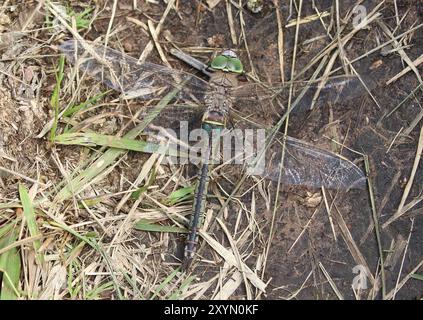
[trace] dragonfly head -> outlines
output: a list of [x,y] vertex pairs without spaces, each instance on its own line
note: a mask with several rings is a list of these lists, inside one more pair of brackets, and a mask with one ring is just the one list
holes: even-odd
[[219,55],[214,58],[211,63],[210,67],[215,70],[220,70],[225,72],[229,72],[237,74],[242,74],[244,70],[241,62],[234,51],[230,50],[225,50]]

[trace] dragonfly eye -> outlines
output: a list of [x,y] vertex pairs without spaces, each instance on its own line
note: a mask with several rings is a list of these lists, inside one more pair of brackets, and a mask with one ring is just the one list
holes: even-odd
[[226,68],[228,60],[228,58],[222,55],[219,55],[214,58],[211,63],[211,68],[219,70],[223,70]]
[[238,58],[222,55],[220,55],[215,57],[212,61],[210,67],[216,70],[221,70],[227,72],[231,72],[235,73],[240,74],[243,72],[243,66],[241,62]]
[[238,58],[231,58],[228,60],[227,67],[228,71],[239,74],[243,73],[243,66],[241,62]]

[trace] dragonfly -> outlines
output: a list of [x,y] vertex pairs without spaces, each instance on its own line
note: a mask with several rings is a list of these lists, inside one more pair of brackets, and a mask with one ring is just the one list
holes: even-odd
[[[160,100],[173,90],[178,92],[174,99],[186,102],[187,109],[193,103],[200,107],[202,114],[200,127],[211,137],[212,132],[222,132],[226,129],[235,105],[243,101],[258,103],[274,101],[286,90],[287,84],[269,84],[265,86],[252,82],[240,83],[239,79],[245,72],[242,62],[234,50],[225,50],[213,58],[209,65],[202,64],[192,65],[203,72],[205,79],[199,75],[162,65],[146,62],[141,62],[125,53],[91,42],[71,39],[61,43],[60,49],[70,61],[80,69],[107,86],[121,93],[124,99]],[[273,143],[265,150],[265,156],[270,160],[265,163],[265,169],[255,174],[288,185],[300,185],[312,188],[325,188],[346,190],[354,188],[360,189],[365,188],[366,177],[361,169],[351,161],[340,155],[292,137],[276,133],[278,138],[273,139]],[[189,233],[186,239],[182,264],[182,269],[187,271],[195,257],[199,241],[199,234],[204,222],[210,173],[215,165],[208,160],[213,154],[212,144],[209,144],[200,163],[194,195],[192,211],[188,226]],[[314,89],[318,88],[322,97],[321,104],[335,97],[347,98],[355,95],[358,83],[356,78],[348,76],[342,76],[327,81],[324,86],[315,83]],[[290,111],[303,110],[313,102],[318,106],[313,95],[305,95]],[[182,113],[186,105],[182,104],[171,116],[176,119]]]

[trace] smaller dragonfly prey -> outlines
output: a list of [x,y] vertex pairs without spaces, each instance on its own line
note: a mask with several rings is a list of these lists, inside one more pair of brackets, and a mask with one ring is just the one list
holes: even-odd
[[[147,62],[139,63],[138,60],[118,51],[90,42],[71,40],[63,42],[60,48],[67,57],[82,70],[112,88],[122,93],[124,98],[137,98],[147,100],[160,99],[173,90],[179,91],[176,97],[179,101],[194,102],[203,108],[201,127],[209,136],[215,131],[222,132],[226,127],[230,113],[237,101],[247,100],[265,101],[261,98],[277,96],[286,85],[270,85],[266,87],[254,83],[238,84],[238,77],[244,73],[243,65],[234,51],[226,50],[213,58],[207,70],[202,70],[209,77],[207,81],[190,73]],[[301,185],[313,188],[323,187],[337,189],[364,188],[366,179],[361,169],[347,159],[337,154],[311,145],[303,141],[277,133],[276,137],[266,150],[265,158],[270,160],[265,163],[265,168],[259,175],[287,185]],[[199,231],[203,225],[210,172],[213,166],[209,161],[201,161],[193,203],[193,208],[189,224],[189,233],[186,241],[182,267],[187,270],[195,255],[199,239]],[[320,91],[323,98],[318,101],[313,100],[317,106],[337,97],[348,98],[356,95],[359,83],[355,77],[343,76],[327,81],[324,87],[316,85]],[[296,110],[303,110],[312,103],[310,96],[305,96],[296,104]],[[212,154],[212,146],[209,144],[203,157],[207,160]],[[173,117],[178,119],[178,113],[174,113]]]

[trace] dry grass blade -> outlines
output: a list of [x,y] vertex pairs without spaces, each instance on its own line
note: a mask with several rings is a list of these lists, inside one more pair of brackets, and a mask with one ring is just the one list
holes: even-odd
[[330,13],[328,12],[321,12],[321,13],[308,16],[301,18],[301,19],[298,23],[296,19],[288,21],[288,22],[285,26],[285,28],[293,27],[297,25],[297,23],[301,25],[304,24],[305,24],[321,19],[330,15]]
[[388,294],[387,292],[386,299],[388,300],[392,299],[395,295],[412,277],[423,265],[423,260],[421,260],[402,280],[398,283],[394,289],[392,289]]
[[309,220],[307,222],[305,226],[301,228],[303,229],[302,230],[288,250],[287,253],[290,253],[293,248],[303,235],[308,229],[313,220],[313,219],[318,211],[320,210],[318,209],[316,209],[313,213]]
[[[283,142],[283,147],[281,151],[281,161],[279,167],[279,174],[277,183],[276,194],[275,200],[273,208],[271,224],[270,228],[270,232],[266,249],[263,269],[262,274],[264,275],[266,268],[267,256],[269,255],[270,247],[274,234],[274,229],[277,209],[278,205],[280,190],[282,179],[282,174],[284,166],[285,154],[286,151],[285,146],[285,139]],[[293,56],[291,68],[291,76],[292,80],[295,77],[296,73],[295,71],[297,55],[297,47],[298,41],[299,29],[301,18],[303,1],[300,0],[297,18],[297,22],[295,34]],[[292,82],[289,89],[288,106],[287,111],[284,117],[281,118],[277,124],[274,129],[274,133],[278,132],[283,123],[285,120],[284,136],[288,135],[287,134],[289,122],[289,114],[293,107],[292,103],[293,91],[293,84]],[[274,138],[274,135],[271,136],[270,141]]]
[[[111,249],[113,245],[118,240],[125,227],[130,229],[131,225],[129,223],[133,218],[135,211],[139,205],[144,199],[143,195],[140,195],[136,201],[135,201],[125,219],[121,224],[116,232],[111,242]],[[137,179],[139,181],[146,179],[149,173],[153,172],[152,168],[154,164],[157,160],[159,156],[158,154],[153,154],[144,164]],[[137,223],[134,228],[141,227]],[[121,207],[118,205],[119,209]],[[150,228],[151,231],[151,225]]]
[[[385,271],[383,250],[381,237],[380,233],[380,229],[379,216],[377,215],[377,211],[375,202],[374,191],[374,187],[372,179],[370,177],[370,164],[367,155],[364,155],[364,160],[365,168],[367,176],[368,188],[371,205],[372,215],[374,227],[377,243],[379,255],[380,267],[381,278],[382,294],[383,299],[385,299],[386,293],[386,284]],[[376,292],[380,289],[376,287],[377,281],[372,281],[374,288]]]
[[243,280],[243,275],[239,272],[238,271],[234,273],[233,274],[214,296],[212,300],[225,300],[229,299],[236,290],[241,284]]
[[207,4],[208,5],[210,9],[212,9],[218,5],[222,0],[206,0]]
[[339,227],[344,240],[349,250],[357,265],[361,265],[365,267],[367,276],[369,277],[372,284],[374,284],[375,280],[371,272],[366,260],[364,256],[359,249],[358,245],[357,245],[352,236],[345,221],[340,213],[339,213],[337,209],[333,211],[333,216]]
[[[418,70],[414,64],[408,56],[403,49],[398,49],[398,51],[402,59],[406,62],[409,67],[413,71],[420,82],[420,83],[423,81]],[[380,20],[379,22],[378,20],[378,24],[382,29],[390,38],[394,37],[392,33],[384,22]],[[395,47],[399,47],[399,43],[395,39],[394,43]]]
[[397,111],[400,107],[406,103],[410,98],[414,96],[416,92],[420,90],[423,86],[423,83],[420,83],[416,88],[412,90],[412,92],[405,97],[401,102],[388,113],[381,118],[378,122],[380,124],[384,118],[390,117],[393,113]]
[[411,173],[407,183],[402,197],[398,208],[395,214],[384,223],[381,227],[386,228],[390,224],[399,218],[405,213],[404,206],[409,194],[414,181],[415,176],[420,162],[421,156],[423,152],[423,126],[420,131],[419,141],[418,142],[416,154],[413,165]]
[[282,23],[282,14],[280,10],[278,9],[279,7],[279,0],[273,0],[275,7],[277,21],[278,29],[278,47],[279,63],[281,79],[282,83],[286,82],[285,81],[284,52],[284,33]]
[[109,39],[112,28],[113,22],[116,14],[116,10],[118,1],[116,0],[114,0],[113,3],[111,17],[110,16],[108,27],[106,32],[105,41],[105,46],[107,46]]
[[322,187],[322,193],[326,210],[328,217],[329,222],[331,227],[332,233],[334,237],[335,242],[337,241],[337,237],[333,222],[331,211],[331,206],[329,206],[329,205],[326,194],[325,189],[326,188]]
[[232,44],[235,46],[238,44],[237,37],[235,30],[234,22],[233,18],[232,11],[231,3],[227,0],[226,1],[226,7],[227,11],[228,21],[230,32]]
[[[175,0],[172,0],[168,1],[167,6],[159,22],[155,28],[154,33],[155,37],[156,36],[157,38],[160,33],[164,23],[171,9],[174,8]],[[155,44],[151,41],[149,41],[145,47],[138,60],[140,63],[145,62],[146,59],[153,49]]]
[[157,31],[154,26],[153,22],[150,20],[148,20],[148,27],[150,32],[153,39],[154,44],[159,55],[162,61],[166,66],[171,67],[171,66],[166,57],[159,43]]
[[14,248],[31,243],[42,238],[42,235],[39,235],[35,237],[28,237],[24,239],[19,240],[12,242],[6,246],[0,248],[0,255],[5,253]]
[[51,222],[50,225],[57,227],[66,231],[90,246],[96,251],[101,254],[109,270],[110,270],[110,274],[113,280],[113,284],[119,299],[123,299],[123,296],[119,287],[119,283],[116,277],[115,271],[114,271],[111,263],[110,258],[107,254],[95,240],[82,235],[63,223]]
[[[394,82],[412,70],[411,66],[409,66],[405,68],[399,73],[390,79],[386,82],[386,85],[388,85]],[[423,53],[419,58],[415,59],[412,63],[413,66],[417,68],[422,62],[423,64]]]
[[389,253],[386,258],[385,263],[386,268],[393,269],[394,269],[397,263],[407,244],[407,240],[406,240],[400,235],[398,235],[396,239],[392,241],[391,246],[389,250]]
[[46,187],[47,185],[39,181],[35,180],[20,173],[6,168],[1,166],[0,167],[0,172],[3,171],[13,176],[16,176],[24,180],[28,181],[32,183],[41,185],[42,186]]
[[247,296],[250,301],[251,299],[251,291],[249,285],[249,284],[246,280],[246,276],[244,272],[243,267],[245,264],[241,259],[241,257],[237,248],[237,246],[231,235],[229,231],[221,220],[221,219],[217,218],[217,221],[225,233],[228,239],[235,257],[236,257],[238,265],[237,267],[240,271],[243,277],[245,287]]
[[[221,256],[222,256],[229,265],[235,267],[239,267],[238,261],[234,254],[228,250],[206,233],[200,231],[200,234],[205,241]],[[241,272],[242,271],[247,279],[259,290],[265,292],[266,284],[247,266],[241,262],[242,266],[242,270],[238,270]]]
[[338,298],[340,300],[344,300],[344,298],[343,296],[337,287],[335,283],[321,262],[320,261],[318,265],[331,286],[334,292]]
[[399,282],[404,264],[404,262],[406,255],[408,247],[412,233],[414,225],[414,217],[411,222],[410,230],[408,238],[406,242],[403,258],[401,264],[400,271],[399,269],[397,281],[395,286],[395,290],[393,295],[393,299],[395,299],[395,295],[397,291]]
[[291,300],[296,298],[303,289],[305,285],[308,281],[311,276],[313,275],[313,271],[310,271],[305,279],[302,283],[301,285],[296,291],[286,298],[287,300]]
[[335,39],[332,43],[327,46],[317,55],[312,59],[312,61],[299,72],[296,75],[295,80],[297,79],[316,64],[319,61],[330,54],[330,52],[340,45],[338,44],[341,43],[345,46],[347,42],[351,40],[356,33],[370,25],[375,21],[376,21],[382,16],[379,12],[380,8],[384,3],[382,0],[367,16],[364,20],[359,23],[360,24],[355,25],[351,32],[344,36],[339,39]]

